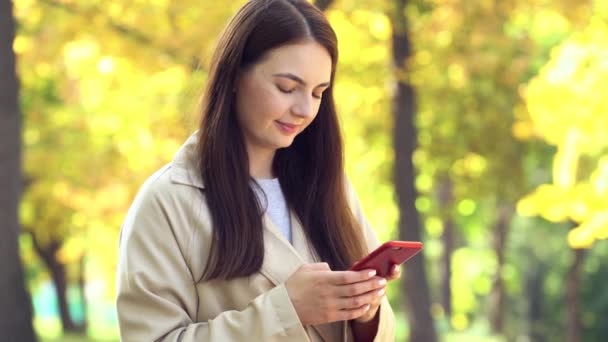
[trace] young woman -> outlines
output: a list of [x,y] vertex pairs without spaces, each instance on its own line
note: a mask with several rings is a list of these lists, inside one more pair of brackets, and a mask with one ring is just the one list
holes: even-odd
[[400,276],[396,266],[388,279],[378,277],[370,270],[355,272],[347,269],[379,244],[361,209],[355,194],[344,174],[342,143],[332,90],[337,60],[337,38],[322,12],[304,0],[253,0],[246,3],[231,20],[221,36],[211,65],[207,88],[202,101],[202,120],[199,129],[177,153],[173,161],[149,178],[138,193],[122,226],[117,281],[117,307],[121,338],[128,341],[394,341],[394,316],[385,295],[386,282]]

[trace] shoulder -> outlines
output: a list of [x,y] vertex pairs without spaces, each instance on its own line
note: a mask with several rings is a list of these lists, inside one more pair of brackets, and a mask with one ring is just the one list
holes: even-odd
[[166,195],[171,189],[170,175],[172,167],[171,163],[169,163],[159,169],[146,179],[138,191],[133,203],[134,204],[140,204],[144,202],[148,201],[153,198],[159,199]]
[[158,170],[146,179],[138,191],[129,210],[130,212],[144,210],[153,207],[168,209],[167,208],[180,203],[182,201],[174,201],[177,199],[193,196],[196,192],[188,191],[188,187],[172,180],[172,175],[175,171],[175,167],[170,163]]
[[173,161],[167,164],[159,169],[146,179],[138,191],[129,209],[128,216],[143,214],[147,216],[154,216],[163,215],[167,219],[178,219],[177,214],[182,215],[187,215],[191,214],[191,209],[205,206],[204,195],[204,188],[189,180],[193,170],[185,170]]
[[148,245],[168,243],[170,238],[176,242],[184,256],[190,255],[192,244],[199,229],[210,229],[210,220],[202,189],[173,180],[175,168],[174,163],[169,163],[152,174],[143,184],[136,195],[127,213],[121,228],[120,245],[124,246],[135,240],[147,241]]
[[200,173],[197,166],[196,157],[196,133],[193,133],[177,151],[173,160],[152,174],[143,184],[138,192],[132,205],[132,209],[137,210],[142,206],[156,204],[164,208],[186,204],[203,197],[203,193],[204,187]]

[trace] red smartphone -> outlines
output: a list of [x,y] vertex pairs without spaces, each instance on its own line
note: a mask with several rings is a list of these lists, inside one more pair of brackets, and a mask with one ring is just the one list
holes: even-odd
[[390,241],[383,244],[370,253],[369,255],[357,262],[349,270],[357,271],[365,269],[375,269],[379,277],[387,277],[390,273],[391,267],[396,264],[402,264],[422,250],[423,246],[422,242],[408,241]]

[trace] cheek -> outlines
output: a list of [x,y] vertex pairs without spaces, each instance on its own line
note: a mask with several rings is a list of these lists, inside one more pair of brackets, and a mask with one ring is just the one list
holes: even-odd
[[321,105],[321,101],[320,101],[315,105],[315,109],[313,119],[317,117],[316,116],[320,113],[319,112]]
[[320,105],[321,102],[319,101],[315,106],[313,109],[314,111],[314,115],[312,115],[309,119],[309,124],[316,119],[317,116],[319,115]]
[[259,114],[266,119],[276,119],[281,117],[286,108],[285,102],[280,96],[276,94],[271,91],[267,91],[259,96],[257,109],[262,112]]
[[258,87],[257,89],[248,89],[240,107],[243,111],[247,113],[248,120],[262,120],[264,119],[273,120],[281,117],[288,107],[288,103],[281,96],[271,89]]

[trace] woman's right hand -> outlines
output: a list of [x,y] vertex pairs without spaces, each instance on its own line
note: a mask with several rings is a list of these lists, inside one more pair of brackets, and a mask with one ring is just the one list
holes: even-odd
[[371,270],[353,271],[331,271],[327,263],[303,264],[285,283],[289,296],[302,324],[307,325],[312,325],[328,323],[338,321],[355,319],[365,314],[371,308],[369,304],[385,294],[386,280],[375,276],[375,271]]

